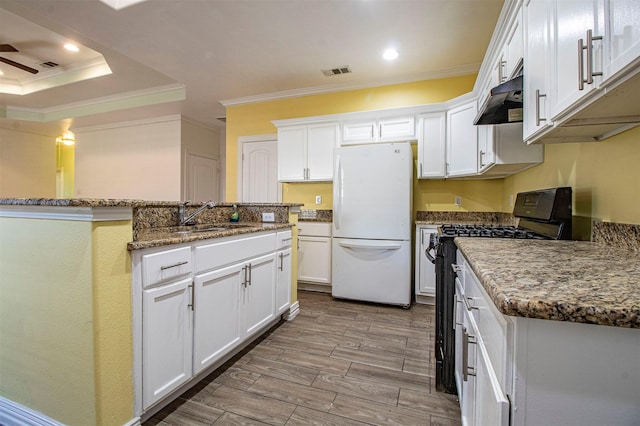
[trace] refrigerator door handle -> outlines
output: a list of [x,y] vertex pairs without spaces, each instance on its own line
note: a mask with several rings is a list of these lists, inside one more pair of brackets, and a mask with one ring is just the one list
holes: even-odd
[[342,170],[341,165],[340,156],[338,153],[336,156],[335,173],[336,173],[333,185],[334,195],[333,193],[334,211],[333,220],[335,229],[339,230],[340,228],[341,206],[342,202]]
[[401,244],[389,242],[372,244],[362,243],[339,242],[338,244],[342,247],[351,249],[370,250],[383,250],[381,251],[390,250],[398,250],[402,248]]

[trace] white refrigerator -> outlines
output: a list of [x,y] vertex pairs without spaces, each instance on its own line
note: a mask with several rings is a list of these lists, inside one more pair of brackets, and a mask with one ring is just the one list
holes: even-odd
[[408,307],[411,303],[411,227],[413,160],[411,145],[407,143],[375,144],[336,148],[333,189],[332,287],[333,297],[397,305]]

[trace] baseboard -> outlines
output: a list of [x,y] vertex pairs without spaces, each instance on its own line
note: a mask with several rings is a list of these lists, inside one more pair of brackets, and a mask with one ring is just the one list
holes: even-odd
[[416,303],[421,304],[435,305],[435,296],[425,296],[416,294]]
[[298,290],[309,291],[319,292],[326,293],[331,293],[332,289],[331,285],[323,284],[319,284],[300,282],[299,280],[298,285]]
[[299,301],[293,302],[290,306],[289,310],[285,313],[284,313],[282,317],[287,321],[290,321],[294,319],[299,313]]
[[0,425],[5,426],[64,426],[64,425],[39,412],[0,396]]
[[124,426],[139,426],[141,425],[141,421],[140,417],[136,417],[123,425]]

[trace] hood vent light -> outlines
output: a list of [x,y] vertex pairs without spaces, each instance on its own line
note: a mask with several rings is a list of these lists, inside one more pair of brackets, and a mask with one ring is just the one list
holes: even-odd
[[327,77],[344,74],[350,73],[352,72],[349,66],[340,66],[342,67],[338,67],[330,69],[322,70],[322,73]]

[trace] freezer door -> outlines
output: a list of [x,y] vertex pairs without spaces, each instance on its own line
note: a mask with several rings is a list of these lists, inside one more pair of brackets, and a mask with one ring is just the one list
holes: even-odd
[[400,240],[411,240],[411,192],[413,169],[412,152],[410,143],[390,144],[366,145],[337,148],[335,153],[333,212],[333,235],[339,237],[354,238]]
[[410,241],[374,240],[350,239],[333,238],[332,247],[332,295],[337,298],[341,298],[406,306],[411,304],[411,271],[410,258],[411,252]]

